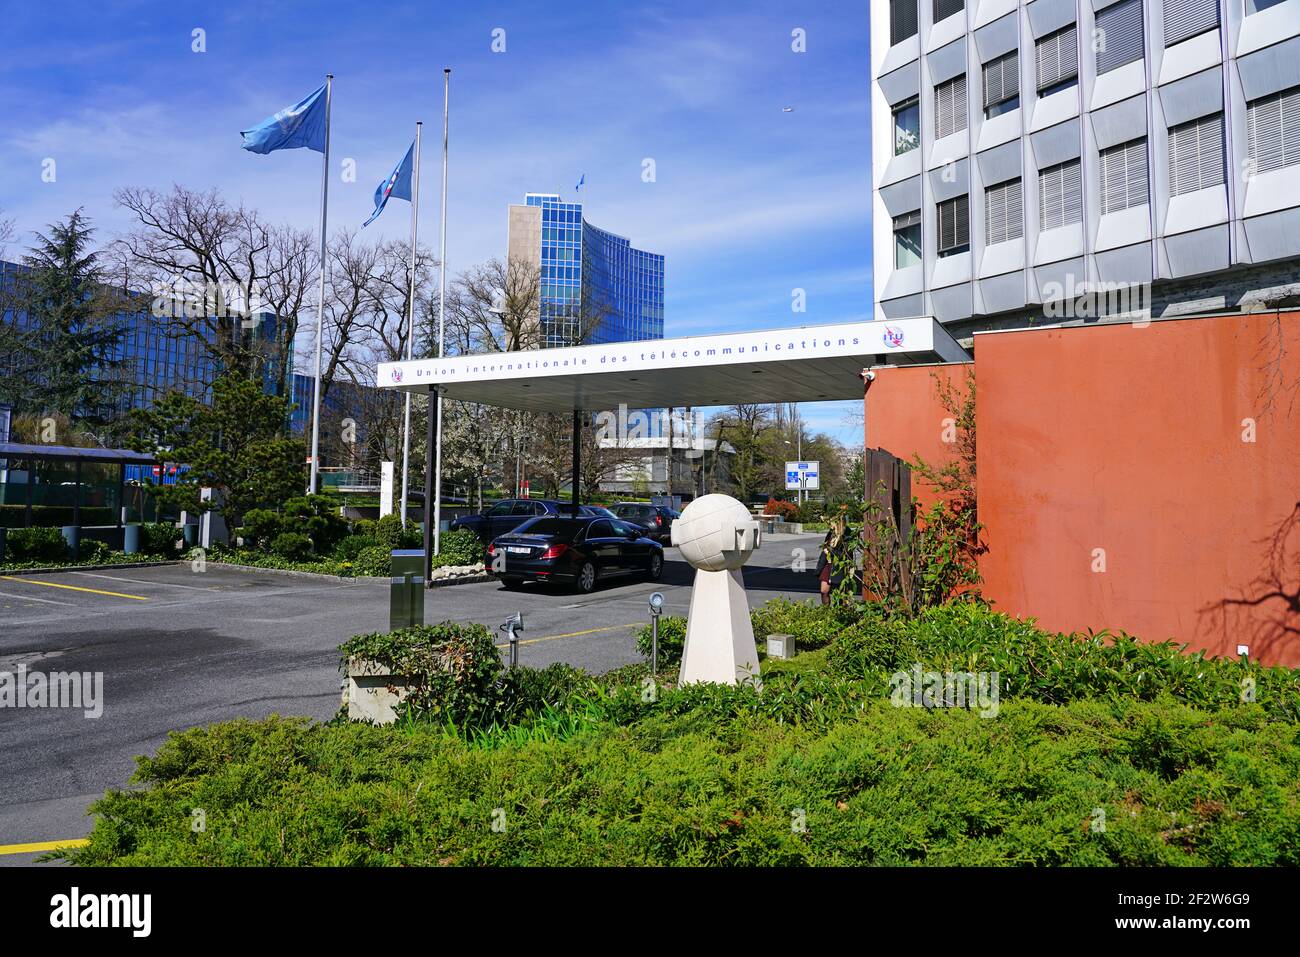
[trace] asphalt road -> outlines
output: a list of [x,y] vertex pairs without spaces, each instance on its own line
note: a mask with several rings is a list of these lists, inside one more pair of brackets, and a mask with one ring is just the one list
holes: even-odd
[[[90,719],[80,710],[57,708],[0,708],[0,865],[30,863],[35,853],[13,853],[13,845],[80,838],[92,828],[86,807],[107,788],[124,785],[135,766],[134,755],[154,752],[170,731],[232,718],[295,714],[328,720],[341,703],[338,644],[354,634],[388,628],[388,588],[384,582],[351,582],[237,570],[210,563],[201,572],[183,565],[30,575],[0,575],[0,671],[102,673],[103,714]],[[655,589],[665,593],[667,614],[687,614],[693,570],[669,548],[661,582],[618,579],[588,595],[531,586],[511,593],[494,581],[438,588],[426,592],[426,620],[476,621],[494,629],[516,610],[524,614],[520,663],[540,667],[560,660],[596,673],[640,660],[634,646],[635,630],[648,621],[646,599]],[[769,537],[744,568],[750,605],[758,605],[777,595],[814,596],[817,535]],[[795,573],[790,566],[798,548],[807,556],[807,572]]]

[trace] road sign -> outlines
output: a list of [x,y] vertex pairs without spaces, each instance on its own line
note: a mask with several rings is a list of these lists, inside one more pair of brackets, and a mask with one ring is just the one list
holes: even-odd
[[786,481],[785,489],[790,490],[796,490],[800,489],[813,490],[819,490],[819,461],[787,461],[785,465]]

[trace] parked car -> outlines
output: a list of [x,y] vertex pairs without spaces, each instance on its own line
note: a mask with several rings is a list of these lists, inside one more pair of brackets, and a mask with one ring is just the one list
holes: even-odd
[[612,511],[619,519],[641,525],[647,529],[650,536],[662,544],[670,543],[672,521],[681,516],[680,512],[665,506],[659,506],[642,503],[619,503],[611,507]]
[[618,576],[642,575],[651,580],[659,579],[663,566],[663,547],[645,534],[640,526],[618,520],[595,516],[574,518],[560,515],[548,515],[531,519],[513,530],[497,537],[487,546],[485,563],[490,570],[499,557],[503,565],[498,577],[507,588],[517,587],[525,581],[558,582],[571,585],[584,594],[591,592],[599,581]]
[[[548,516],[571,515],[571,503],[542,499],[510,499],[498,502],[480,513],[464,515],[454,520],[450,526],[451,530],[470,529],[485,543],[535,517]],[[579,505],[580,517],[594,517],[606,511],[598,506]],[[610,514],[602,517],[614,517]]]

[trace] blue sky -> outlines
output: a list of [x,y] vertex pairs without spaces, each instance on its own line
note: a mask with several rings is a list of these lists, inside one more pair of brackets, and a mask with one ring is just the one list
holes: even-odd
[[[533,190],[572,195],[581,174],[587,219],[666,257],[666,335],[869,319],[871,298],[869,59],[867,3],[371,3],[363,4],[98,2],[40,4],[2,0],[0,48],[0,208],[21,230],[5,258],[15,258],[35,230],[83,205],[106,239],[131,225],[110,196],[119,185],[214,187],[276,219],[316,229],[321,155],[301,149],[261,156],[241,151],[238,132],[301,97],[335,73],[330,227],[360,226],[372,209],[372,193],[410,143],[416,118],[425,121],[421,236],[436,242],[437,204],[443,66],[453,68],[447,254],[451,273],[505,251],[507,205]],[[860,445],[854,402],[804,406],[809,426]],[[366,233],[408,236],[407,206],[397,201]],[[336,169],[345,158],[356,160],[357,182],[341,183]],[[57,160],[57,182],[41,182],[42,160]],[[791,30],[806,30],[806,53],[791,51]],[[794,288],[806,289],[806,313],[790,310]],[[206,53],[191,52],[193,29],[206,31]],[[655,161],[656,182],[642,182],[642,162]],[[496,29],[505,30],[505,53],[491,51]]]

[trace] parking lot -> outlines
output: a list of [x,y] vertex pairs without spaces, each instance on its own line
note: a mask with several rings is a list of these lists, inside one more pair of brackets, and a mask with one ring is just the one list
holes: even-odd
[[[169,731],[236,717],[296,714],[327,720],[340,706],[337,644],[354,634],[388,628],[388,587],[380,580],[347,581],[235,569],[209,562],[201,572],[184,563],[159,567],[0,575],[0,671],[102,673],[103,714],[90,720],[79,709],[0,708],[0,748],[5,772],[0,778],[0,864],[29,862],[34,854],[13,852],[14,845],[82,837],[91,827],[84,808],[108,787],[124,784],[134,767],[134,756],[155,750]],[[662,581],[616,580],[589,595],[533,586],[510,592],[494,581],[437,588],[426,592],[426,620],[478,621],[494,629],[514,611],[524,613],[521,664],[541,667],[560,660],[597,673],[639,660],[634,644],[635,630],[648,621],[646,598],[656,589],[665,593],[667,614],[687,614],[693,570],[669,548]],[[769,537],[744,569],[751,606],[779,595],[814,596],[817,535]],[[808,571],[792,572],[791,562],[805,555]]]

